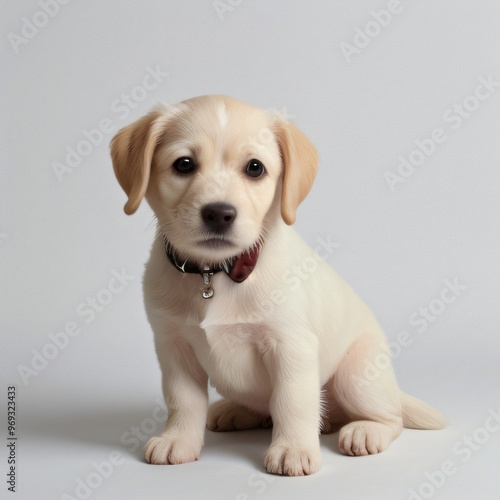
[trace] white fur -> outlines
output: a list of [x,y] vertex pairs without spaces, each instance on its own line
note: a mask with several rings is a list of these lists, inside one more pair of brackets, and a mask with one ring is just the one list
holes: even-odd
[[[269,473],[300,475],[317,472],[321,464],[319,431],[331,432],[340,426],[339,447],[348,455],[364,455],[383,451],[400,433],[404,425],[419,428],[441,428],[446,422],[435,409],[400,392],[391,366],[372,381],[364,376],[365,366],[383,351],[385,336],[370,310],[355,293],[284,221],[286,208],[282,199],[292,187],[283,185],[283,164],[293,153],[295,144],[283,144],[283,140],[307,140],[290,129],[283,133],[279,117],[225,97],[211,96],[185,101],[182,108],[162,109],[153,117],[155,127],[164,126],[165,135],[157,138],[146,196],[158,219],[158,232],[144,276],[144,291],[147,314],[155,335],[156,348],[163,375],[163,389],[170,416],[163,434],[148,441],[145,450],[146,461],[159,464],[182,463],[198,459],[203,443],[205,425],[214,430],[246,429],[273,424],[272,442],[264,461]],[[202,280],[200,275],[182,274],[167,260],[162,237],[166,236],[179,254],[201,264],[218,262],[241,253],[259,241],[262,249],[255,269],[244,283],[235,283],[223,272],[213,275],[214,298],[206,300],[201,297]],[[204,233],[199,209],[211,202],[231,203],[238,211],[230,236],[231,245],[217,249],[204,247],[199,242]],[[116,173],[125,190],[131,191],[127,180],[120,179],[130,167],[121,165],[132,140],[147,141],[149,131],[136,138],[126,129],[118,134],[112,146]],[[171,164],[179,156],[196,156],[199,168],[196,174],[182,177],[172,173]],[[244,165],[252,158],[260,159],[266,167],[265,177],[255,180],[244,175]],[[226,399],[208,409],[207,384],[208,378]],[[263,144],[255,140],[263,129],[276,131],[276,139]],[[302,279],[292,270],[306,263],[311,272],[303,271]],[[297,206],[305,193],[291,194]],[[282,152],[286,146],[291,152],[288,156]]]

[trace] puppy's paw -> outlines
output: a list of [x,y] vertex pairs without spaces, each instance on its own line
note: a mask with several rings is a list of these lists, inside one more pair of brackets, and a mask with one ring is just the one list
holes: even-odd
[[308,447],[296,447],[277,445],[271,445],[265,457],[264,464],[268,473],[291,476],[300,476],[313,474],[319,470],[321,466],[321,455],[319,445]]
[[159,465],[168,464],[181,464],[196,461],[199,457],[202,445],[193,445],[186,440],[172,435],[167,434],[157,437],[151,437],[144,447],[144,454],[146,462]]
[[264,427],[271,427],[272,423],[271,418],[253,412],[235,402],[227,400],[220,400],[210,406],[208,413],[207,424],[207,428],[212,431],[216,431],[220,432],[229,431],[243,430]]
[[346,425],[340,430],[339,439],[339,450],[345,454],[353,456],[361,456],[379,453],[385,450],[389,445],[391,441],[390,434],[390,427],[381,423],[373,422],[353,422]]

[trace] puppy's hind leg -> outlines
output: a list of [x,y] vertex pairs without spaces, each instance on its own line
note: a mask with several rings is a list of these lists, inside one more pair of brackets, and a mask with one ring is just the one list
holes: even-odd
[[388,355],[382,350],[383,336],[366,336],[361,337],[352,344],[331,381],[333,395],[345,412],[350,418],[351,422],[341,428],[339,436],[339,447],[342,452],[349,455],[365,455],[378,453],[386,449],[392,441],[401,433],[403,425],[401,405],[398,386],[389,358],[385,367],[374,373],[366,367],[371,366],[378,366],[374,362],[379,354]]
[[236,402],[229,400],[223,399],[212,404],[209,408],[207,422],[207,428],[212,431],[222,432],[227,431],[246,430],[256,428],[267,428],[272,426],[271,416],[261,415],[250,410]]

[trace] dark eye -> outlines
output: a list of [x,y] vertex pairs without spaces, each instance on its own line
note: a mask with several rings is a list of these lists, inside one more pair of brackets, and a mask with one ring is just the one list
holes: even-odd
[[259,160],[253,159],[251,160],[250,160],[246,167],[246,171],[247,175],[251,177],[256,178],[260,177],[264,172],[265,170],[264,166]]
[[192,158],[188,157],[181,157],[174,161],[173,165],[172,165],[175,171],[182,174],[187,174],[192,172],[195,170],[196,166]]

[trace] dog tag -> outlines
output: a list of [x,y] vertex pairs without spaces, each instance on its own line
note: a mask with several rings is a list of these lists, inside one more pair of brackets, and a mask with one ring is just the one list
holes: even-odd
[[210,272],[210,268],[209,266],[205,266],[202,273],[203,281],[206,286],[206,288],[202,290],[202,297],[205,299],[209,299],[214,296],[214,291],[212,287],[211,286],[211,279],[213,275],[213,272]]

